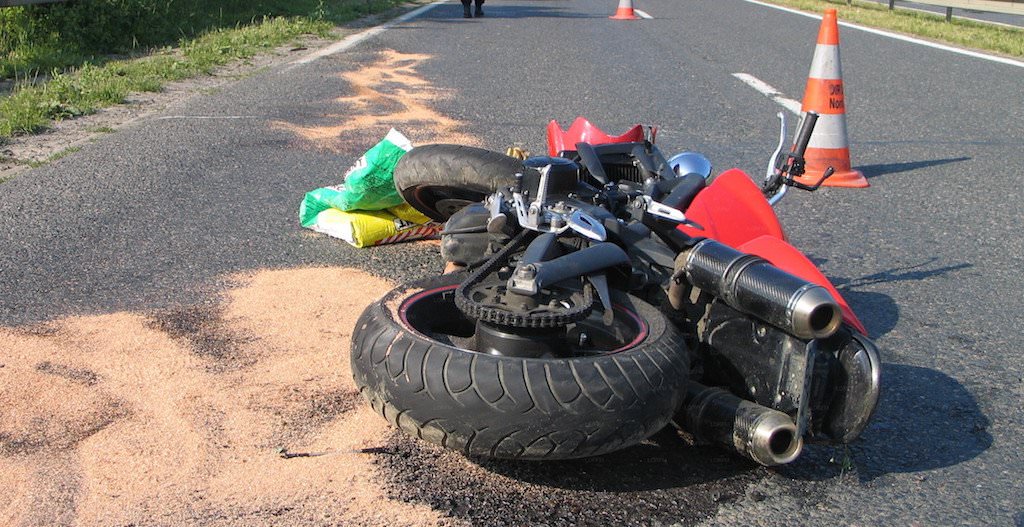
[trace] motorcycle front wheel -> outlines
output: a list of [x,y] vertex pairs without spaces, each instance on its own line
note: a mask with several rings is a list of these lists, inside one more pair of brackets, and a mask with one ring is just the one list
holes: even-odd
[[577,350],[573,356],[541,358],[512,357],[473,351],[476,322],[462,314],[455,305],[453,293],[466,274],[451,274],[402,285],[366,308],[356,325],[352,340],[351,363],[355,382],[374,409],[394,425],[417,438],[472,456],[543,460],[578,458],[602,454],[636,444],[666,426],[679,406],[690,368],[690,359],[682,337],[658,309],[630,295],[619,293],[614,296],[616,323],[615,338],[605,335],[599,349]]
[[414,148],[400,159],[394,170],[394,182],[403,199],[419,211],[436,221],[445,221],[453,214],[469,204],[481,201],[499,188],[515,184],[515,175],[526,170],[521,160],[496,152],[468,146],[445,144],[429,144]]

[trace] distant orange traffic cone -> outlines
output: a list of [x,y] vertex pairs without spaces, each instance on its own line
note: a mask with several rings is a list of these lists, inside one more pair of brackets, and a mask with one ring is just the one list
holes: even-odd
[[823,18],[803,100],[802,112],[814,111],[820,114],[806,151],[806,173],[797,179],[800,183],[813,184],[820,179],[829,166],[834,167],[835,173],[823,183],[827,186],[867,188],[869,183],[862,173],[851,168],[845,113],[845,102],[839,48],[839,36],[836,9],[827,9]]
[[632,0],[620,0],[615,15],[609,17],[610,19],[621,20],[635,20],[640,18],[635,15]]

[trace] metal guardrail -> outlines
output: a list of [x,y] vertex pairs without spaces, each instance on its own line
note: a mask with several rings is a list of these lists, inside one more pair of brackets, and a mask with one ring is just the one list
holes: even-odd
[[64,2],[68,0],[0,0],[0,8],[34,4],[53,3]]
[[[1024,15],[1024,3],[1013,1],[981,0],[911,0],[915,3],[945,7],[946,21],[951,21],[954,8],[956,9],[1016,15]],[[891,11],[895,8],[895,0],[888,0],[888,6]],[[849,5],[850,0],[846,1]]]

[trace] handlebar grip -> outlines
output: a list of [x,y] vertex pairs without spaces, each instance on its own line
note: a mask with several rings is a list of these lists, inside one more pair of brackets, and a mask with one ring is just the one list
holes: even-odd
[[800,157],[804,155],[809,143],[811,135],[815,127],[816,121],[818,120],[819,114],[815,112],[807,112],[797,136],[794,146],[793,153]]

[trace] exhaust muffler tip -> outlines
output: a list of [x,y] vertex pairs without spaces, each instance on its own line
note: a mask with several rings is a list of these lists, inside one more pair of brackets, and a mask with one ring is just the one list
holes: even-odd
[[790,418],[781,412],[771,411],[760,413],[748,430],[736,430],[736,439],[749,441],[743,448],[751,459],[762,465],[771,466],[786,464],[795,460],[802,453],[803,441],[796,426]]
[[831,295],[824,287],[814,284],[808,284],[792,296],[788,308],[793,334],[798,337],[807,339],[826,338],[834,334],[842,324],[842,311]]
[[790,463],[799,457],[803,447],[803,441],[798,428],[790,417],[784,413],[740,398],[721,388],[705,386],[692,381],[688,386],[683,407],[674,420],[675,425],[701,440],[715,443],[732,448],[738,453],[762,465],[772,466]]

